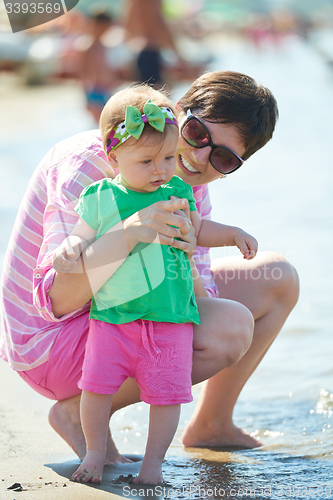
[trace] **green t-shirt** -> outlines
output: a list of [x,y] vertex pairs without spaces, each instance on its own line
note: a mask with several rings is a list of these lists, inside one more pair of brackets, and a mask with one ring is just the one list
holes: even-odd
[[[188,258],[182,250],[152,242],[154,243],[139,243],[113,275],[93,297],[89,317],[114,324],[121,324],[141,319],[163,322],[180,323],[192,322],[200,325],[198,312],[194,294],[192,273]],[[143,193],[130,190],[120,184],[118,178],[112,180],[107,178],[92,184],[83,190],[75,210],[91,228],[97,231],[96,240],[112,227],[134,213],[159,201],[168,200],[172,195],[188,199],[191,212],[197,209],[191,186],[175,175],[170,182],[159,187],[155,192]]]

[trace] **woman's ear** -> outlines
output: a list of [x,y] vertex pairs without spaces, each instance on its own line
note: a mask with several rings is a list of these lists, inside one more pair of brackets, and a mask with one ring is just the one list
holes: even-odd
[[108,155],[107,157],[110,164],[113,168],[118,168],[118,162],[115,154],[114,151],[111,151]]
[[180,103],[178,100],[174,106],[174,108],[176,112],[177,119],[179,119],[183,116],[187,117],[186,116],[186,112],[185,112],[183,107]]

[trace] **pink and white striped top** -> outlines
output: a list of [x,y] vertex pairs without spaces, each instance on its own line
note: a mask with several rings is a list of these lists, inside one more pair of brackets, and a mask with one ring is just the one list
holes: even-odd
[[[111,175],[110,167],[106,159],[98,130],[81,133],[57,144],[44,158],[36,169],[21,204],[8,246],[4,264],[2,283],[2,324],[0,342],[0,356],[7,361],[15,370],[24,371],[37,367],[47,360],[56,336],[64,325],[72,318],[82,314],[89,309],[89,302],[82,308],[58,319],[53,315],[48,293],[56,273],[52,267],[52,254],[74,227],[78,216],[74,209],[81,192],[87,185]],[[217,288],[211,276],[208,249],[198,247],[195,256],[196,263],[205,286],[212,297],[217,295]],[[211,208],[207,186],[200,186],[193,189],[199,212],[203,218],[210,218]]]

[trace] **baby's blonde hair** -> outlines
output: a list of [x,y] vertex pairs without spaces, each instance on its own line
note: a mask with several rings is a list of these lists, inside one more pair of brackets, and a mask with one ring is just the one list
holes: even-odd
[[[143,107],[149,99],[155,104],[160,107],[169,107],[175,115],[175,112],[173,104],[166,94],[161,91],[158,91],[146,84],[136,84],[118,92],[111,97],[103,108],[100,118],[100,127],[103,147],[106,152],[106,146],[107,140],[112,130],[118,125],[125,120],[126,108],[128,105],[136,107],[143,115]],[[156,130],[148,124],[146,124],[144,134],[147,130],[154,134]]]

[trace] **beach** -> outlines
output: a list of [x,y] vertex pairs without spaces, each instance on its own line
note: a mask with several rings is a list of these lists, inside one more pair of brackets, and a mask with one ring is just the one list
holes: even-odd
[[[293,35],[279,45],[256,50],[243,40],[225,41],[225,45],[211,43],[214,58],[209,69],[228,69],[249,74],[272,90],[279,104],[280,118],[273,140],[233,175],[210,184],[214,220],[240,226],[258,238],[259,249],[279,252],[295,266],[300,275],[301,291],[299,302],[263,361],[242,392],[234,413],[235,423],[262,440],[265,446],[254,450],[234,450],[184,449],[180,442],[180,436],[193,410],[201,387],[193,389],[194,402],[183,406],[179,428],[165,460],[164,477],[171,487],[154,498],[269,498],[333,498],[333,377],[332,356],[333,292],[331,263],[333,204],[333,171],[330,154],[332,140],[333,72],[311,45]],[[140,403],[116,413],[111,420],[112,433],[120,452],[137,460],[129,466],[105,467],[104,484],[97,486],[74,483],[69,479],[79,462],[75,455],[48,424],[47,413],[53,402],[35,393],[0,359],[0,496],[0,500],[61,499],[137,498],[138,494],[127,489],[127,483],[115,482],[120,475],[137,474],[144,450],[148,426],[148,405]],[[58,141],[94,126],[84,107],[82,90],[74,82],[38,87],[23,87],[15,74],[0,75],[0,102],[2,119],[0,126],[0,166],[2,174],[0,189],[1,232],[0,245],[1,265],[20,201],[35,168],[44,155]],[[212,257],[236,254],[233,249],[212,251]],[[173,97],[175,101],[189,85],[184,83],[176,88]],[[21,485],[22,491],[8,490],[15,483]]]

